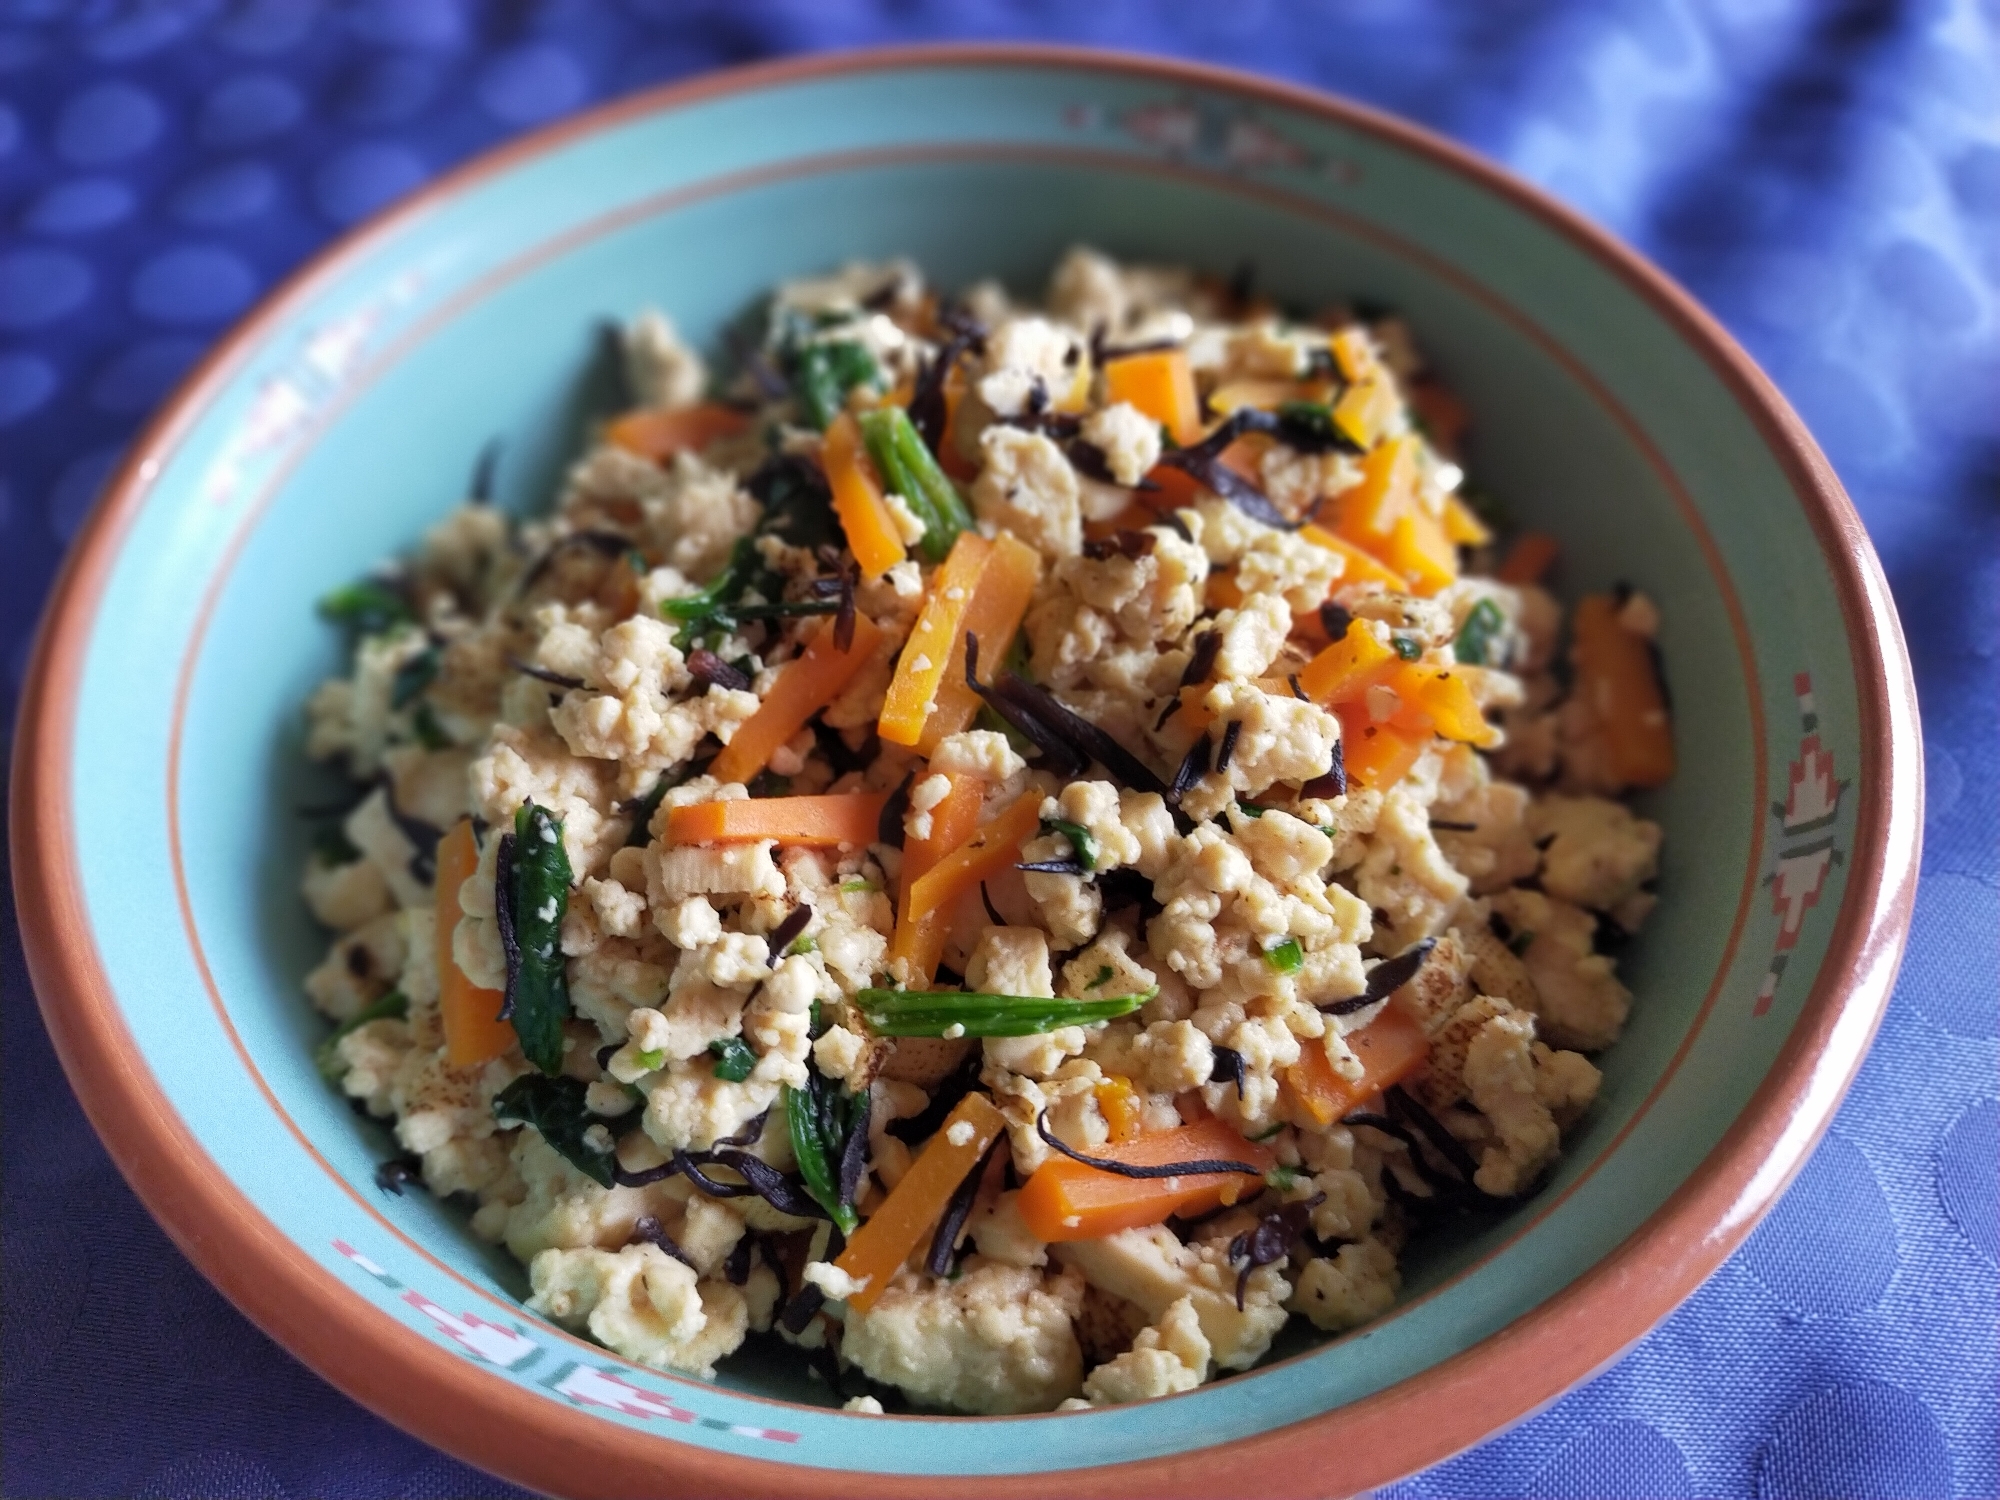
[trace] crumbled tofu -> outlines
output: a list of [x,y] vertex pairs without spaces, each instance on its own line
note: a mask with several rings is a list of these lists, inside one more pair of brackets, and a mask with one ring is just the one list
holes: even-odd
[[1084,1382],[1084,1395],[1094,1407],[1122,1404],[1195,1389],[1208,1375],[1211,1351],[1192,1300],[1184,1297],[1169,1307],[1157,1324],[1140,1331],[1130,1349],[1092,1371]]
[[979,441],[983,464],[971,494],[974,515],[982,522],[1008,530],[1050,557],[1075,555],[1082,546],[1082,521],[1077,477],[1066,456],[1044,435],[998,424],[987,429]]

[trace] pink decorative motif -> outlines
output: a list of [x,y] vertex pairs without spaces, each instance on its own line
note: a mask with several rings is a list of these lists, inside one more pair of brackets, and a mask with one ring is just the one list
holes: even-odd
[[484,1319],[473,1313],[454,1315],[414,1290],[406,1290],[402,1299],[432,1321],[444,1335],[466,1351],[487,1362],[510,1368],[530,1362],[541,1353],[539,1345],[520,1331]]
[[1108,130],[1175,159],[1190,159],[1233,172],[1256,172],[1286,169],[1311,169],[1344,186],[1359,180],[1361,169],[1350,161],[1315,151],[1272,123],[1247,110],[1216,105],[1199,105],[1182,97],[1140,105],[1110,115],[1095,103],[1073,102],[1063,108],[1059,117],[1065,129],[1091,133]]
[[641,1418],[658,1418],[691,1424],[699,1421],[696,1413],[677,1406],[665,1396],[645,1391],[628,1383],[614,1372],[581,1364],[564,1366],[548,1384],[550,1388],[578,1405],[598,1407]]
[[1817,710],[1809,673],[1796,673],[1793,683],[1801,720],[1800,752],[1789,765],[1786,800],[1771,807],[1779,826],[1781,844],[1772,873],[1766,881],[1773,891],[1772,912],[1780,919],[1772,961],[1759,987],[1753,1007],[1753,1016],[1769,1012],[1791,951],[1797,946],[1807,914],[1817,905],[1835,866],[1842,859],[1834,829],[1842,796],[1850,783],[1836,779],[1835,762],[1817,735]]

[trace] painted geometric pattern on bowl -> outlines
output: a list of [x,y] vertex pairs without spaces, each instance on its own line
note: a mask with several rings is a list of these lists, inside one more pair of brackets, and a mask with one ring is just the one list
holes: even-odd
[[1772,959],[1757,993],[1752,1015],[1760,1016],[1769,1012],[1790,955],[1798,943],[1807,914],[1818,904],[1835,864],[1843,862],[1835,831],[1841,800],[1851,781],[1837,779],[1834,758],[1819,738],[1817,712],[1810,675],[1802,671],[1794,675],[1794,689],[1802,728],[1798,754],[1789,764],[1787,798],[1771,806],[1779,827],[1779,846],[1773,870],[1764,883],[1772,889],[1772,910],[1779,923]]

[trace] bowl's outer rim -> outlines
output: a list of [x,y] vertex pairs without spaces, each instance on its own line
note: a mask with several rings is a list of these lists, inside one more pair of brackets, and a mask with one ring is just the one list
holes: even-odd
[[[1692,1292],[1747,1235],[1811,1154],[1866,1052],[1891,993],[1914,902],[1922,829],[1921,747],[1913,676],[1885,577],[1852,504],[1804,425],[1752,359],[1678,284],[1613,236],[1491,162],[1416,125],[1311,89],[1175,58],[1049,45],[951,43],[814,55],[719,72],[613,101],[476,158],[326,247],[284,281],[203,358],[132,445],[63,563],[39,627],[21,707],[10,795],[11,857],[20,930],[42,1013],[71,1084],[126,1180],[183,1251],[251,1320],[344,1392],[426,1441],[520,1483],[563,1494],[685,1493],[928,1496],[944,1481],[966,1496],[1129,1495],[1253,1485],[1263,1495],[1372,1488],[1439,1461],[1530,1415],[1617,1358]],[[69,773],[79,683],[99,597],[159,462],[287,312],[355,259],[452,196],[570,141],[658,111],[823,76],[925,68],[1012,67],[1108,72],[1265,99],[1372,136],[1471,180],[1567,238],[1612,272],[1694,347],[1756,425],[1806,511],[1837,589],[1857,679],[1861,765],[1847,888],[1816,981],[1765,1080],[1701,1165],[1634,1233],[1569,1286],[1480,1343],[1390,1387],[1314,1418],[1210,1448],[1087,1469],[953,1479],[834,1470],[742,1457],[613,1426],[514,1386],[380,1312],[295,1247],[211,1161],[133,1048],[93,938],[74,841]]]

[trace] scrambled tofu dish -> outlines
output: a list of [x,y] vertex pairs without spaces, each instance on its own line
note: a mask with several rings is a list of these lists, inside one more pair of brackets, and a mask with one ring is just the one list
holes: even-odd
[[1257,1363],[1292,1318],[1337,1333],[1394,1307],[1404,1246],[1536,1192],[1591,1103],[1631,1002],[1614,955],[1649,915],[1662,831],[1616,799],[1674,770],[1652,603],[1626,588],[1563,605],[1540,585],[1557,552],[1547,536],[1504,535],[1458,465],[1464,415],[1394,318],[1342,308],[1290,313],[1210,276],[1072,250],[1035,306],[988,282],[942,296],[905,262],[784,284],[720,370],[650,312],[622,331],[631,407],[602,426],[545,518],[519,520],[489,502],[490,469],[411,557],[323,601],[351,639],[350,666],[310,699],[307,748],[353,791],[305,870],[304,899],[334,936],[304,989],[334,1026],[319,1061],[356,1106],[390,1123],[404,1153],[377,1180],[463,1200],[473,1231],[526,1263],[533,1310],[645,1365],[705,1378],[749,1337],[786,1341],[851,1409],[1013,1413],[1102,1407],[1180,1392]]

